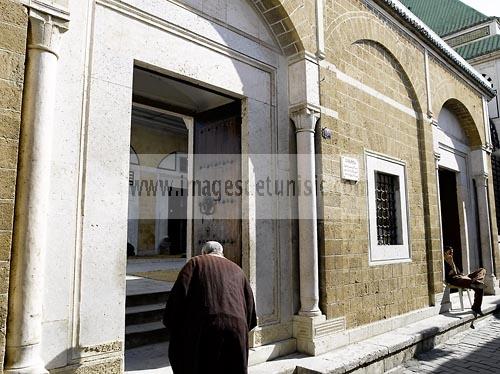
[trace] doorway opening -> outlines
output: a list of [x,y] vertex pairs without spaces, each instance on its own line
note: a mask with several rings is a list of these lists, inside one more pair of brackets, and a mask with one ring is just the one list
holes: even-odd
[[443,243],[443,247],[450,246],[454,248],[454,261],[457,267],[461,270],[463,269],[462,256],[461,229],[462,230],[460,223],[458,199],[457,180],[458,173],[444,168],[439,168],[439,178],[440,200]]
[[[169,292],[181,268],[191,256],[200,254],[202,245],[208,240],[218,240],[223,246],[226,257],[241,265],[241,195],[228,197],[213,187],[224,186],[227,180],[234,182],[241,179],[241,104],[240,100],[198,85],[136,67],[134,71],[132,112],[131,119],[127,264],[125,332],[126,370],[140,370],[144,360],[140,357],[149,357],[154,350],[167,352],[168,332],[161,322]],[[161,367],[169,364],[162,361],[157,364]],[[166,361],[166,354],[156,355]]]
[[185,257],[187,236],[186,226],[187,214],[187,202],[188,188],[187,184],[188,162],[188,143],[189,130],[183,118],[154,108],[134,103],[132,110],[129,185],[128,256],[144,258],[159,255],[175,258]]

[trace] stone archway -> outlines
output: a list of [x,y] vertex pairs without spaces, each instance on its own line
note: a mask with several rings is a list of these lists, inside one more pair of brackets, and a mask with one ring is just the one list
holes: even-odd
[[470,147],[479,147],[483,144],[483,140],[481,135],[476,124],[476,122],[471,113],[465,105],[459,99],[455,98],[447,98],[443,103],[438,103],[437,108],[440,108],[439,112],[435,114],[438,119],[442,108],[447,108],[454,113],[457,117],[463,130],[464,130],[468,140]]
[[[441,85],[439,105],[438,121],[433,130],[435,153],[437,157],[438,174],[443,169],[454,172],[456,176],[459,224],[455,229],[460,230],[461,238],[460,252],[464,272],[473,270],[480,266],[486,268],[488,276],[485,280],[487,294],[495,294],[496,279],[493,258],[493,239],[491,229],[489,185],[491,163],[489,154],[483,145],[483,134],[478,127],[476,118],[462,101],[452,96],[443,100],[444,94],[450,87],[452,83]],[[445,232],[443,215],[441,233]],[[449,240],[443,233],[443,241]]]
[[439,111],[437,125],[433,129],[433,134],[436,145],[436,153],[440,156],[437,160],[441,218],[441,231],[443,246],[452,246],[455,250],[455,264],[466,273],[469,268],[471,261],[477,266],[477,233],[476,222],[471,213],[474,209],[474,191],[471,185],[471,176],[468,164],[471,150],[471,135],[467,133],[465,126],[459,115],[459,111],[465,116],[464,109],[459,102],[451,101],[446,103]]
[[425,74],[423,69],[424,65],[424,53],[421,54],[421,61],[415,62],[415,53],[408,53],[405,45],[401,45],[400,38],[393,30],[383,23],[374,15],[368,12],[360,11],[346,13],[334,20],[330,25],[325,32],[325,36],[327,48],[326,51],[328,57],[335,62],[335,56],[339,55],[351,45],[359,41],[364,40],[372,41],[380,45],[389,52],[402,68],[411,84],[419,103],[420,109],[422,113],[422,103],[426,103],[426,95],[424,81],[422,78]]
[[297,53],[304,51],[304,44],[298,31],[295,26],[300,19],[305,7],[293,3],[279,0],[250,0],[258,10],[272,31],[285,56],[291,56]]

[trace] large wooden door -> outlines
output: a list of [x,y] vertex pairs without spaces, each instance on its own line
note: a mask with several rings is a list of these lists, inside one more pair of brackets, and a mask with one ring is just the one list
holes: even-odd
[[195,118],[194,145],[193,186],[194,190],[193,205],[193,255],[200,254],[202,244],[209,240],[217,240],[223,245],[225,257],[241,266],[241,150],[241,101],[236,102],[216,108],[201,114]]

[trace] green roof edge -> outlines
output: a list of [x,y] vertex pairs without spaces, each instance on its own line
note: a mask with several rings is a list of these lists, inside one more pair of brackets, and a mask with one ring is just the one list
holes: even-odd
[[376,0],[386,5],[400,16],[428,42],[442,52],[445,56],[453,61],[460,69],[486,92],[488,93],[491,98],[496,96],[496,92],[486,80],[455,51],[448,45],[433,31],[415,15],[409,10],[398,0]]

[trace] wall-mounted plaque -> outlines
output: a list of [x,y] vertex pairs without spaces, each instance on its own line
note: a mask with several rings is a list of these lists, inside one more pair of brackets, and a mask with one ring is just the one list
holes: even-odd
[[359,163],[357,159],[355,158],[342,156],[341,159],[341,178],[345,180],[354,181],[356,182],[359,181]]

